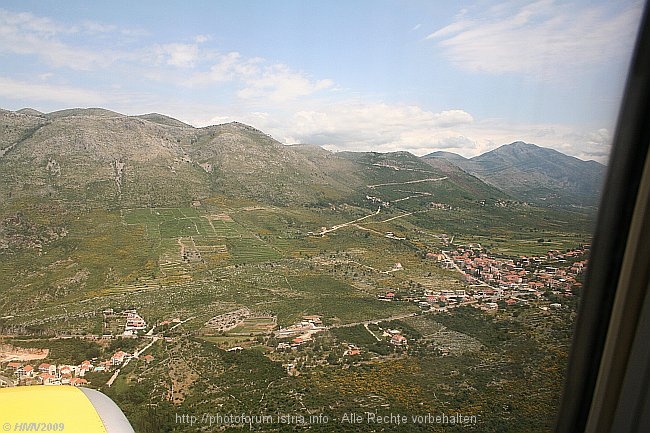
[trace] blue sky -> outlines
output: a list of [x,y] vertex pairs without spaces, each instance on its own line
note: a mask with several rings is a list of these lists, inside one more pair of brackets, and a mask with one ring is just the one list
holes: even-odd
[[442,149],[470,157],[517,139],[556,149],[581,158],[605,162],[642,7],[641,1],[415,1],[192,1],[188,2],[140,1],[6,1],[0,6],[0,107],[12,110],[30,107],[46,112],[73,107],[102,107],[130,115],[159,112],[199,127],[236,120],[255,126],[284,143],[315,143],[332,150],[410,151],[418,155]]

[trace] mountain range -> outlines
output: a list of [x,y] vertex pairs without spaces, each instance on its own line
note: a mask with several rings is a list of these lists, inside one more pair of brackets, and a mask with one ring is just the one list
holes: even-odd
[[518,141],[468,159],[453,153],[440,151],[427,154],[422,158],[434,165],[438,159],[443,159],[486,182],[519,199],[536,203],[573,204],[591,206],[597,205],[601,194],[606,167],[596,161],[585,161],[564,154],[558,151]]
[[[438,186],[435,194],[450,201],[493,199],[512,199],[540,204],[593,206],[597,204],[606,167],[594,161],[583,161],[554,150],[520,142],[505,145],[479,156],[468,159],[450,152],[437,152],[421,157],[405,152],[382,153],[370,152],[331,152],[314,145],[284,145],[263,132],[239,122],[196,128],[167,116],[154,113],[138,116],[128,116],[98,108],[63,110],[45,114],[33,109],[14,111],[0,110],[0,197],[3,201],[31,197],[37,197],[108,204],[115,207],[176,205],[216,195],[244,198],[276,205],[363,201],[375,185],[393,182],[415,183],[424,178],[447,178],[443,193]],[[431,185],[419,184],[423,194],[434,194]]]

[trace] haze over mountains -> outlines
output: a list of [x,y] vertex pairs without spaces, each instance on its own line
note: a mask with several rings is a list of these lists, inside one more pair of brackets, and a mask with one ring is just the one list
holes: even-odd
[[[156,206],[177,204],[218,194],[248,198],[272,204],[313,203],[364,199],[370,185],[382,183],[393,178],[408,182],[428,177],[448,177],[444,193],[436,191],[448,200],[511,199],[553,205],[597,205],[605,167],[593,161],[586,162],[550,149],[520,142],[510,144],[470,159],[447,152],[435,152],[420,158],[407,152],[381,154],[370,152],[346,152],[332,153],[317,146],[303,145],[286,146],[259,130],[237,122],[198,129],[172,118],[155,113],[138,116],[126,116],[102,108],[65,110],[44,114],[32,109],[0,112],[0,194],[3,200],[37,196],[69,200],[107,203],[117,206]],[[384,167],[388,170],[381,176],[367,167]]]

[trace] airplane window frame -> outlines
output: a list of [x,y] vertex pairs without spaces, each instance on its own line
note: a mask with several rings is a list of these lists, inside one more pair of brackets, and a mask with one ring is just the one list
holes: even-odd
[[[599,209],[598,220],[591,251],[590,263],[580,304],[569,361],[562,401],[555,429],[557,433],[608,431],[649,431],[647,407],[649,403],[647,387],[633,386],[636,377],[646,383],[650,375],[650,366],[643,360],[648,360],[647,341],[639,337],[650,333],[650,300],[646,295],[650,282],[648,239],[650,209],[648,205],[650,170],[648,151],[650,140],[650,37],[649,6],[646,1],[641,20],[635,48],[629,70],[608,168],[608,172]],[[639,269],[639,263],[647,265]]]

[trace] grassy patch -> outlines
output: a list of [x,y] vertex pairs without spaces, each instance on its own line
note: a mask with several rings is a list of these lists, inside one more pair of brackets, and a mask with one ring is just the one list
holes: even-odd
[[332,328],[331,331],[339,341],[350,343],[360,346],[368,346],[376,343],[377,339],[362,325],[356,325],[349,327],[342,327]]

